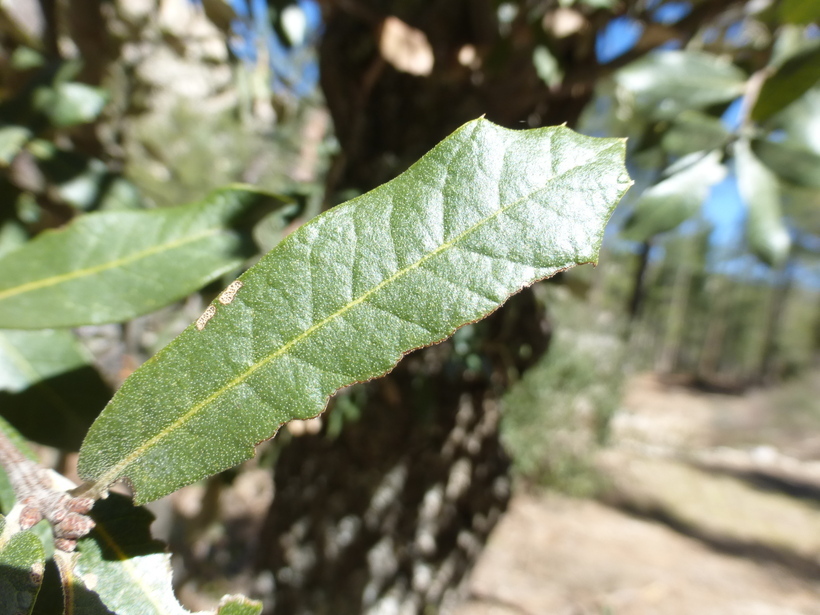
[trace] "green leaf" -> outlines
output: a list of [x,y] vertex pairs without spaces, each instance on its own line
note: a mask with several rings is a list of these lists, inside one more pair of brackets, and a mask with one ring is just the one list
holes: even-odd
[[61,330],[26,331],[0,330],[0,391],[20,392],[43,380],[88,365],[90,360],[69,331]]
[[38,51],[24,45],[19,45],[12,53],[10,59],[10,64],[13,69],[17,71],[25,71],[42,67],[47,63],[46,58]]
[[784,141],[792,147],[820,155],[820,88],[813,88],[781,112],[772,118],[767,126],[774,130],[783,130]]
[[[28,459],[36,462],[40,461],[29,445],[26,439],[9,423],[0,416],[0,431],[9,439],[16,449]],[[16,495],[4,469],[0,465],[0,512],[7,515],[16,503]],[[51,558],[54,549],[51,526],[48,521],[42,520],[28,531],[40,540],[45,552],[46,557]]]
[[656,119],[672,119],[685,110],[702,108],[715,104],[732,100],[743,92],[746,77],[739,68],[715,55],[690,51],[660,51],[648,55],[628,65],[615,74],[616,84],[634,96],[634,104],[639,114],[644,114]]
[[[170,555],[166,553],[163,544],[151,538],[149,527],[154,515],[144,509],[135,507],[123,496],[112,494],[109,498],[97,502],[91,514],[96,523],[95,529],[78,543],[76,560],[72,570],[63,571],[63,580],[70,576],[75,584],[96,594],[105,606],[118,615],[190,615],[188,611],[180,605],[173,593]],[[261,604],[239,596],[223,598],[218,614],[257,615],[261,610]],[[87,611],[77,610],[81,614]]]
[[97,525],[89,535],[78,542],[74,572],[86,588],[97,593],[108,608],[119,615],[148,615],[153,613],[182,614],[186,612],[177,601],[172,591],[170,558],[161,543],[151,538],[149,528],[154,516],[145,509],[134,507],[122,496],[112,494],[108,499],[97,501],[91,514]]
[[[104,604],[97,593],[89,589],[77,575],[74,569],[75,563],[78,556],[74,554],[68,554],[64,552],[56,552],[53,559],[59,570],[59,582],[63,606],[63,611],[66,615],[71,614],[94,615],[115,615]],[[48,596],[48,600],[52,604],[51,609],[55,608],[56,596]]]
[[30,460],[39,461],[37,456],[31,448],[25,438],[10,424],[0,416],[0,430],[14,445],[17,450]]
[[188,329],[129,378],[89,431],[79,460],[81,476],[103,488],[119,478],[129,478],[138,502],[150,501],[253,456],[254,445],[273,436],[280,425],[292,419],[312,417],[323,411],[330,395],[341,387],[383,375],[410,350],[442,341],[458,327],[486,316],[521,288],[576,264],[596,262],[605,222],[630,183],[623,162],[625,145],[622,140],[586,138],[564,127],[510,131],[482,119],[464,125],[395,180],[323,214],[291,234],[241,277],[242,286],[231,303],[210,305],[216,315]]
[[28,234],[25,228],[18,220],[12,219],[8,219],[0,224],[0,257],[22,246],[28,240]]
[[731,134],[719,119],[696,111],[684,111],[663,134],[661,141],[662,147],[669,153],[675,156],[683,156],[697,152],[710,151],[723,148],[729,140]]
[[789,59],[806,51],[814,48],[818,45],[818,41],[807,36],[807,29],[801,26],[788,24],[782,24],[777,30],[775,39],[769,59],[769,66],[773,69],[780,67]]
[[137,210],[144,208],[142,196],[139,189],[130,181],[121,176],[114,176],[110,174],[105,177],[105,189],[103,194],[99,195],[99,210],[104,211],[114,211]]
[[26,245],[0,259],[0,327],[12,329],[52,328],[123,321],[153,311],[185,296],[240,265],[248,254],[244,234],[229,228],[272,197],[248,187],[233,186],[213,192],[203,201],[179,207],[144,211],[125,211],[94,213],[81,216],[64,229],[44,232]]
[[559,62],[546,46],[540,45],[534,49],[533,56],[533,64],[540,79],[550,88],[557,86],[563,81],[564,74]]
[[803,232],[807,232],[816,236],[820,235],[820,190],[785,184],[781,187],[781,196],[784,215],[793,221],[794,225]]
[[262,612],[263,605],[256,601],[250,600],[242,596],[226,596],[220,603],[217,613],[217,615],[258,615]]
[[820,43],[788,59],[764,82],[751,114],[753,120],[761,122],[769,118],[785,108],[799,98],[820,81]]
[[[17,532],[4,544],[0,545],[0,615],[23,615],[31,612],[41,585],[44,572],[45,556],[42,543],[31,531]],[[0,516],[0,531],[6,521]]]
[[779,15],[782,20],[787,23],[808,25],[820,21],[820,0],[782,0],[779,4]]
[[112,392],[92,365],[91,357],[68,330],[21,331],[0,329],[0,413],[28,438],[47,445],[65,449],[77,450],[90,425],[110,398]]
[[53,126],[63,128],[90,122],[97,118],[102,111],[108,99],[108,94],[106,90],[75,82],[56,83],[54,87],[41,87],[34,94],[33,102],[34,107],[46,115]]
[[695,214],[707,196],[711,186],[725,178],[725,169],[720,161],[722,156],[720,150],[709,153],[703,152],[691,155],[667,170],[668,177],[644,191],[637,203],[633,212],[625,224],[623,234],[626,239],[644,242],[657,234],[670,231]]
[[807,187],[820,188],[820,155],[802,149],[799,144],[790,141],[776,142],[761,140],[754,140],[753,145],[754,153],[760,160],[764,164],[785,180],[800,186]]
[[87,210],[94,208],[101,210],[139,209],[141,198],[137,189],[125,179],[111,172],[108,166],[100,160],[58,148],[53,143],[40,139],[29,141],[28,150],[37,158],[39,168],[46,180],[53,184],[56,196],[78,209]]
[[[20,433],[0,416],[0,430],[24,456],[31,460],[38,461],[36,456]],[[0,512],[7,514],[12,508],[15,502],[16,498],[12,485],[9,481],[4,469],[0,465]]]
[[[103,187],[110,175],[106,164],[97,159],[81,159],[78,162],[82,165],[68,178],[56,182],[56,194],[67,203],[79,209],[86,210],[91,209],[96,203]],[[46,175],[50,179],[54,176],[53,169],[66,159],[69,152],[60,152],[60,155],[41,165]],[[75,155],[75,159],[80,157]]]
[[763,262],[773,267],[778,267],[784,264],[790,250],[791,240],[782,218],[778,183],[773,173],[754,156],[748,141],[744,139],[735,143],[735,167],[740,195],[747,208],[747,241],[752,252]]
[[87,157],[76,152],[58,148],[54,143],[41,139],[33,139],[27,146],[28,151],[37,159],[39,168],[44,178],[53,185],[56,196],[78,209],[90,209],[96,203],[101,186],[109,172],[106,164],[100,160]]
[[31,137],[32,133],[29,129],[22,126],[12,125],[9,125],[0,127],[0,167],[8,166]]

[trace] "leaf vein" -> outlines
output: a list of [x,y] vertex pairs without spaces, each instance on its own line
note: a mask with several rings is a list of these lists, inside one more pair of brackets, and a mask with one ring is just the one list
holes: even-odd
[[157,245],[133,254],[93,266],[83,268],[25,283],[0,291],[0,301],[19,294],[57,285],[61,283],[99,273],[106,270],[119,268],[147,257],[177,248],[213,235],[219,232],[220,228],[214,228],[174,241]]

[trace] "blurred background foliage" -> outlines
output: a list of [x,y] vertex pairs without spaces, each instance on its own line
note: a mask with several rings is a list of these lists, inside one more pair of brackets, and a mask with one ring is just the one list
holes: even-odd
[[[629,168],[636,182],[611,221],[598,267],[567,272],[535,289],[521,308],[510,306],[504,326],[471,326],[415,366],[408,385],[421,400],[440,396],[438,376],[456,373],[459,391],[477,385],[503,399],[501,440],[522,481],[589,496],[601,487],[590,458],[605,439],[627,375],[644,370],[673,375],[691,385],[731,393],[800,379],[817,367],[820,332],[820,0],[430,0],[15,0],[0,3],[0,255],[14,250],[25,241],[91,211],[164,207],[200,199],[209,189],[231,182],[248,182],[293,198],[293,205],[260,221],[253,232],[261,255],[290,230],[324,209],[394,177],[458,125],[481,114],[512,129],[566,123],[588,135],[629,137]],[[277,565],[261,561],[251,547],[273,498],[269,472],[289,442],[312,436],[334,442],[349,425],[359,424],[378,393],[364,385],[340,393],[325,425],[298,426],[263,449],[254,463],[181,494],[160,515],[159,527],[179,555],[177,583],[188,604],[199,605],[229,584],[269,600],[290,578]],[[112,387],[195,318],[220,282],[187,300],[127,323],[81,328],[69,334],[65,374],[79,369],[94,382],[81,387],[98,399],[100,387]],[[8,387],[0,372],[0,392],[10,408],[37,387],[37,377]],[[233,510],[219,498],[231,488],[248,509]],[[444,602],[445,591],[417,599],[417,607]],[[295,612],[323,612],[314,600],[308,609],[280,599]],[[71,456],[54,453],[63,470],[70,473]],[[455,586],[476,554],[448,582]],[[89,404],[82,396],[68,395],[68,404]]]

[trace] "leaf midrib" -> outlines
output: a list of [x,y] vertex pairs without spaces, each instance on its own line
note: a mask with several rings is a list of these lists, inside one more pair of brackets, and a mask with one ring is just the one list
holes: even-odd
[[[165,438],[196,416],[199,412],[228,391],[245,381],[258,370],[289,351],[292,347],[309,337],[316,331],[345,314],[368,299],[380,290],[444,251],[450,249],[463,239],[502,214],[539,193],[546,190],[556,181],[573,171],[589,163],[584,161],[555,175],[547,180],[544,186],[532,191],[506,206],[501,206],[490,215],[480,220],[454,238],[421,257],[417,261],[398,270],[394,274],[282,345],[267,356],[249,367],[239,375],[218,389],[137,448],[93,482],[95,489],[104,490],[123,475],[124,471],[157,443]],[[617,145],[596,152],[596,156],[601,156]]]
[[0,291],[0,301],[16,295],[52,286],[76,279],[96,274],[106,270],[118,268],[165,251],[170,251],[220,232],[221,228],[213,228],[173,241],[156,245],[141,251],[110,261],[81,269],[74,270],[69,272],[32,281]]

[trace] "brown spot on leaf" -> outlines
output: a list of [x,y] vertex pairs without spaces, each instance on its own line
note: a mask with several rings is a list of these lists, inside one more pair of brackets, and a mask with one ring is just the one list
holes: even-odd
[[242,281],[237,280],[233,282],[219,295],[218,300],[221,304],[226,305],[230,304],[232,302],[239,290],[243,285]]
[[200,331],[202,331],[209,321],[216,313],[216,307],[210,304],[196,322],[196,328]]

